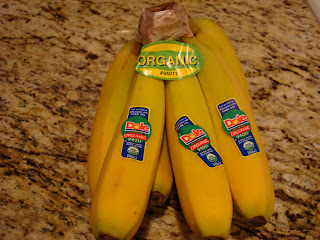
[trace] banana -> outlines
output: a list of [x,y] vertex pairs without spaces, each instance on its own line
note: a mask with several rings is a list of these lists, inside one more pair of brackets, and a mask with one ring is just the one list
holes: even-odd
[[99,100],[93,125],[91,132],[91,137],[89,146],[88,163],[88,179],[91,195],[93,195],[97,183],[101,168],[115,130],[120,118],[128,96],[132,80],[135,73],[134,67],[140,52],[140,45],[135,41],[131,41],[122,48],[113,61],[111,65],[103,85]]
[[[90,221],[93,234],[98,239],[112,239],[127,240],[132,238],[138,229],[142,221],[148,202],[155,174],[160,151],[164,128],[165,101],[164,96],[164,85],[163,81],[151,78],[137,73],[134,77],[129,96],[125,107],[106,156],[92,200]],[[136,143],[141,140],[143,143]]]
[[160,155],[159,159],[156,173],[155,178],[152,189],[150,198],[150,202],[155,205],[163,205],[169,196],[171,191],[173,180],[173,176],[168,148],[167,141],[166,131],[164,131],[163,139],[161,149]]
[[[228,183],[223,164],[214,167],[212,161],[207,163],[194,152],[182,145],[179,140],[178,134],[175,129],[183,119],[187,120],[187,118],[197,125],[204,129],[209,137],[213,147],[218,151],[218,144],[216,138],[209,111],[204,97],[196,76],[193,76],[182,80],[170,81],[166,81],[166,127],[172,166],[180,202],[185,217],[192,231],[197,234],[202,239],[224,239],[228,236],[232,218],[232,199]],[[199,132],[197,136],[201,137],[201,131],[196,130],[190,132]],[[187,135],[181,137],[187,141]],[[203,157],[210,157],[208,154]],[[194,140],[194,136],[189,135]],[[195,126],[187,125],[193,128]]]
[[[217,134],[222,157],[230,186],[235,205],[241,214],[255,226],[260,226],[265,224],[272,215],[275,200],[273,183],[268,164],[256,123],[251,108],[250,103],[244,92],[242,91],[240,82],[230,73],[231,69],[225,69],[219,58],[202,45],[199,42],[195,37],[190,38],[183,38],[183,41],[192,45],[199,49],[204,54],[204,63],[203,67],[197,75],[203,92],[205,96]],[[251,131],[254,137],[259,150],[255,146],[256,153],[245,156],[240,151],[235,143],[236,141],[224,131],[222,124],[221,113],[223,113],[223,107],[232,103],[237,104],[246,115],[244,119],[242,114],[238,114],[241,119],[235,119],[234,125],[238,124],[240,120],[243,121],[247,118],[251,125]],[[250,143],[248,146],[253,147]],[[225,121],[230,121],[226,118]]]
[[235,50],[233,47],[231,42],[221,27],[220,27],[215,23],[209,20],[205,19],[196,19],[190,18],[189,21],[190,26],[197,40],[220,58],[221,62],[226,65],[229,65],[238,79],[241,83],[244,92],[249,98],[248,86],[245,77],[245,75],[242,68],[241,63]]
[[[93,195],[98,179],[102,165],[117,125],[129,94],[131,83],[135,72],[134,67],[140,51],[140,44],[134,41],[132,41],[123,46],[112,63],[102,89],[98,104],[93,126],[91,131],[91,135],[88,159],[88,180],[91,193]],[[170,192],[173,179],[172,172],[166,144],[162,145],[166,148],[161,151],[159,162],[159,170],[157,170],[153,188],[152,201],[156,204],[161,204],[165,202]],[[158,196],[156,192],[163,194]],[[161,196],[161,202],[157,203],[155,202],[160,201]]]

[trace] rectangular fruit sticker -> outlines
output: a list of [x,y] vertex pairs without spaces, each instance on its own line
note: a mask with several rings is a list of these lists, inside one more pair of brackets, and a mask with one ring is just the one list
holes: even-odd
[[192,76],[198,73],[202,67],[204,62],[204,58],[202,54],[198,49],[193,46],[189,44],[175,41],[158,41],[146,45],[142,47],[138,61],[135,67],[136,71],[144,75],[155,78],[159,79],[168,80],[176,80],[181,79]]
[[210,167],[215,167],[223,164],[220,156],[213,147],[210,143],[210,139],[207,133],[200,126],[194,125],[192,121],[186,116],[181,116],[183,117],[179,118],[175,125],[175,130],[178,134],[181,145],[190,150],[194,152]]
[[151,125],[148,120],[149,114],[149,109],[142,107],[132,107],[129,111],[128,118],[123,124],[121,129],[124,140],[121,156],[124,157],[133,159],[141,161],[143,160],[144,151],[145,147],[145,143],[151,135]]
[[235,99],[229,99],[224,102],[218,105],[217,108],[222,118],[222,125],[225,132],[232,137],[235,143],[243,156],[248,156],[253,154],[259,152],[259,148],[253,135],[251,131],[251,128],[249,120],[245,113],[241,111]]

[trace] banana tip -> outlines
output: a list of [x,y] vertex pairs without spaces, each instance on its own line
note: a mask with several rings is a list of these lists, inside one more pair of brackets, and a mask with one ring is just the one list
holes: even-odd
[[203,238],[205,239],[203,240],[225,240],[225,238],[224,237],[214,236],[208,236]]
[[255,227],[259,227],[265,225],[267,223],[267,219],[266,221],[265,217],[261,216],[258,216],[251,218],[249,222],[251,222],[249,223]]
[[100,234],[98,238],[96,239],[99,240],[119,240],[121,239],[112,236],[108,234]]
[[150,200],[152,204],[157,205],[161,205],[163,203],[164,199],[164,198],[163,194],[158,191],[155,191],[151,193]]

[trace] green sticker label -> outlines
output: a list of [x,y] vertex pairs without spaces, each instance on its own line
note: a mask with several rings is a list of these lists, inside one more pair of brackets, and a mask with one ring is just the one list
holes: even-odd
[[218,153],[210,143],[210,140],[208,135],[203,128],[193,124],[193,122],[186,115],[179,118],[175,125],[175,130],[178,134],[179,140],[182,146],[188,149],[193,151],[201,159],[202,159],[205,164],[210,167],[214,167],[219,166],[223,164],[220,156]]
[[209,148],[210,146],[210,140],[208,134],[201,127],[194,125],[185,125],[180,129],[179,134],[179,140],[182,145],[187,148],[195,152],[200,152],[205,150]]
[[[128,142],[142,143],[147,141],[151,134],[151,126],[148,120],[145,118],[141,116],[134,116],[129,118],[123,123],[121,131],[122,131],[122,135],[124,136],[125,140],[130,141]],[[137,155],[139,152],[139,150],[137,154],[131,154],[137,151],[133,148],[128,148],[128,152],[129,150],[131,155]]]
[[244,112],[238,109],[232,109],[224,114],[222,118],[223,128],[227,134],[236,139],[240,139],[246,137],[251,133],[251,129],[250,124],[248,120],[248,118]]
[[146,45],[142,47],[140,55],[137,63],[135,67],[136,71],[144,75],[160,79],[167,80],[176,80],[181,79],[192,76],[198,73],[202,67],[204,62],[204,58],[201,52],[193,46],[188,44],[174,41],[158,41]]
[[251,127],[247,115],[242,111],[241,111],[235,99],[231,98],[217,105],[217,109],[219,113],[222,118],[222,125],[226,133],[230,135],[243,156],[249,156],[256,153],[260,152],[259,148],[253,135],[251,131]]

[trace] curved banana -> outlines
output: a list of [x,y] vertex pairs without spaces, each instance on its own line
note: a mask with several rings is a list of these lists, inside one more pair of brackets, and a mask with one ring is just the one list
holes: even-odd
[[222,28],[212,21],[205,19],[196,19],[190,18],[189,21],[190,26],[192,29],[195,36],[200,43],[209,49],[215,54],[225,59],[225,64],[230,66],[236,76],[241,83],[244,92],[249,96],[247,83],[245,77],[245,75],[242,68],[241,63],[235,50],[232,45],[230,40],[225,33]]
[[[272,178],[257,126],[251,108],[250,103],[244,92],[242,91],[240,82],[230,73],[230,69],[226,69],[220,62],[218,57],[205,47],[194,37],[190,38],[183,38],[183,41],[192,45],[199,49],[204,54],[204,63],[203,67],[198,74],[198,78],[203,92],[205,96],[217,134],[222,157],[228,178],[233,198],[236,206],[242,215],[254,225],[259,226],[264,225],[271,216],[273,211],[275,199]],[[223,102],[227,105],[232,102],[236,102],[241,110],[245,113],[251,124],[251,132],[254,137],[259,150],[258,152],[244,156],[236,144],[234,139],[225,132],[222,126],[221,112]],[[231,123],[235,125],[239,123],[238,118],[236,121]]]
[[142,221],[148,202],[155,174],[161,147],[164,127],[165,102],[164,95],[164,85],[163,81],[147,77],[137,73],[134,77],[129,96],[125,107],[106,156],[93,197],[91,208],[91,226],[94,236],[98,239],[112,239],[127,240],[132,238],[138,229]]
[[91,133],[91,137],[89,146],[88,163],[88,179],[91,195],[93,195],[98,179],[102,165],[119,120],[127,99],[133,77],[135,73],[135,69],[134,67],[140,52],[140,44],[135,41],[132,41],[124,45],[113,61],[110,67],[106,78],[103,85],[99,100]]
[[[181,80],[171,81],[167,81],[166,86],[166,125],[169,148],[174,175],[180,202],[184,215],[191,229],[203,239],[224,239],[228,236],[232,218],[232,199],[228,183],[223,164],[214,167],[214,160],[210,161],[209,154],[206,150],[198,154],[204,154],[201,159],[196,152],[185,147],[180,143],[178,134],[175,129],[183,119],[189,119],[196,125],[204,129],[209,137],[213,147],[219,152],[214,129],[206,102],[196,76],[192,76]],[[198,131],[193,129],[190,134],[190,138],[195,139],[192,133]],[[187,136],[181,137],[186,140]],[[197,137],[202,137],[199,133]]]
[[164,132],[162,144],[156,173],[152,189],[150,198],[150,202],[155,205],[163,205],[168,198],[170,194],[173,182],[173,176],[170,159],[168,148],[167,141],[166,131],[164,129]]

